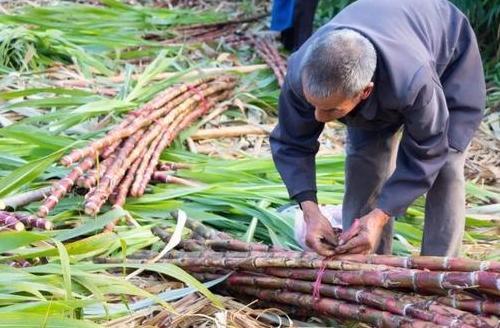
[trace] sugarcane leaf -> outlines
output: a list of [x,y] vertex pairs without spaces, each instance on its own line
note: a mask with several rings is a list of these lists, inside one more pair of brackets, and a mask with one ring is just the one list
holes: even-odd
[[29,162],[24,165],[13,171],[8,175],[0,179],[0,197],[6,195],[11,192],[18,190],[24,186],[34,180],[45,170],[61,155],[61,151],[57,151],[45,157]]
[[127,267],[147,270],[165,274],[169,276],[185,283],[190,286],[195,288],[206,297],[215,305],[222,308],[222,303],[220,299],[215,295],[208,290],[209,289],[189,274],[184,270],[174,265],[167,263],[156,263],[141,265],[132,264],[126,263]]
[[[85,307],[84,312],[86,316],[98,317],[113,314],[117,314],[132,310],[133,311],[138,311],[144,308],[151,306],[156,303],[154,299],[144,299],[128,305],[120,304],[112,304],[108,305],[108,309],[102,307],[106,305],[95,304]],[[155,296],[165,301],[172,301],[184,297],[197,291],[197,289],[192,287],[183,288],[166,291]],[[212,287],[222,282],[228,278],[231,274],[228,274],[217,279],[202,284],[208,288]]]
[[[185,212],[181,210],[178,210],[177,224],[171,237],[169,241],[158,255],[153,259],[149,262],[154,262],[163,257],[171,250],[178,245],[182,238],[182,234],[187,218],[187,216]],[[144,271],[142,270],[137,270],[126,277],[129,279]]]
[[[85,257],[90,257],[104,252],[116,242],[117,238],[115,234],[107,232],[96,235],[65,244],[65,247],[69,255],[75,256],[78,255]],[[58,252],[57,248],[50,246],[43,247],[35,247],[28,249],[21,249],[11,252],[15,255],[3,257],[4,260],[14,259],[18,257],[26,258],[26,259],[38,257],[46,257],[57,256]]]
[[38,241],[46,240],[50,238],[48,235],[39,233],[24,231],[0,231],[0,253],[18,248],[22,246],[25,246]]
[[15,125],[4,129],[0,129],[0,135],[18,140],[30,145],[35,145],[52,151],[56,151],[68,146],[74,143],[74,139],[66,137],[49,134],[42,130],[32,126],[19,125]]
[[258,222],[258,218],[254,217],[253,217],[249,226],[246,232],[245,233],[242,237],[243,240],[247,242],[251,242],[254,237],[256,227],[257,227]]
[[93,232],[103,228],[109,223],[116,219],[128,215],[127,211],[126,211],[121,208],[114,208],[113,210],[109,211],[102,215],[98,216],[94,219],[89,220],[85,223],[75,228],[68,230],[62,231],[55,236],[55,240],[64,241]]
[[0,99],[5,100],[9,100],[38,94],[43,93],[48,93],[58,95],[83,96],[88,96],[93,95],[91,92],[83,90],[77,89],[71,89],[55,87],[46,87],[44,88],[29,88],[18,90],[12,91],[8,91],[0,92]]
[[0,326],[7,327],[39,328],[39,327],[62,328],[72,327],[77,328],[98,328],[100,325],[84,320],[68,319],[68,318],[52,316],[48,317],[44,314],[40,314],[28,312],[5,312],[1,313],[1,321]]
[[63,280],[64,278],[64,286],[66,293],[65,300],[72,300],[72,292],[71,275],[70,262],[68,253],[64,245],[58,240],[54,239],[53,241],[57,248],[61,265]]

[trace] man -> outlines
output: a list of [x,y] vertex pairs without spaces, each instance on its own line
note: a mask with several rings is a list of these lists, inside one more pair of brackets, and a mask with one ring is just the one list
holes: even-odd
[[[463,169],[466,149],[481,120],[485,97],[485,83],[476,38],[466,18],[456,7],[444,0],[358,0],[346,8],[319,30],[289,59],[287,76],[279,99],[279,123],[270,136],[273,158],[290,194],[302,207],[307,228],[306,243],[320,254],[327,256],[342,253],[368,253],[391,254],[393,218],[404,214],[407,207],[419,196],[427,193],[422,255],[449,256],[458,255],[463,233],[465,217],[465,197]],[[346,187],[342,215],[344,232],[340,237],[340,246],[335,247],[337,240],[327,220],[319,211],[316,198],[315,157],[319,145],[317,140],[326,122],[336,119],[347,125]],[[397,148],[400,130],[403,131]]]

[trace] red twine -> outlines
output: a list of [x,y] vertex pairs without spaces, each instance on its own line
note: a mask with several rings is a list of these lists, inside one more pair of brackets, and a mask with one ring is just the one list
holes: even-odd
[[321,295],[320,290],[324,274],[325,274],[326,268],[326,261],[330,259],[330,257],[325,257],[321,266],[317,273],[315,283],[314,281],[312,297],[314,301],[319,301]]
[[208,103],[205,97],[201,91],[195,86],[191,85],[188,85],[188,90],[197,94],[200,98],[201,105],[203,109],[203,112],[207,112],[208,110]]

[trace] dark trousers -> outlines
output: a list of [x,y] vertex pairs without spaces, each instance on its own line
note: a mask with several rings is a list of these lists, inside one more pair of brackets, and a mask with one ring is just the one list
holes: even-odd
[[296,50],[312,35],[313,29],[313,22],[315,13],[319,0],[296,0],[294,11],[293,23],[291,27],[282,31],[281,34],[281,41],[286,49],[292,51]]
[[[366,214],[376,207],[376,203],[382,187],[395,168],[395,162],[398,146],[398,128],[387,129],[380,131],[369,131],[353,128],[348,128],[347,138],[345,175],[346,179],[342,218],[343,218],[343,229],[349,228],[354,220]],[[458,256],[462,241],[465,223],[465,187],[464,168],[465,154],[454,150],[450,150],[447,161],[440,171],[437,178],[426,196],[424,232],[422,244],[421,255],[438,256]],[[392,250],[393,228],[393,217],[385,227],[376,254],[391,254]]]

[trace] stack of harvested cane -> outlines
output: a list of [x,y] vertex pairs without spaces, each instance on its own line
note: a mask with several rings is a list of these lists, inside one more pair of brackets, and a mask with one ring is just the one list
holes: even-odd
[[[500,315],[500,262],[480,261],[456,258],[426,257],[407,257],[364,255],[348,255],[327,259],[310,252],[291,251],[255,243],[247,243],[232,239],[228,235],[211,229],[189,218],[186,226],[192,230],[192,234],[159,262],[175,264],[185,269],[201,280],[212,280],[233,271],[231,276],[219,288],[219,292],[227,292],[246,301],[249,297],[272,303],[276,306],[293,306],[308,310],[319,315],[346,320],[355,320],[382,327],[423,327],[442,326],[465,327],[498,327],[500,323],[496,316]],[[129,257],[128,261],[142,263],[155,254],[142,252]],[[164,230],[157,227],[152,232],[167,243],[170,237]]]
[[191,83],[171,87],[137,110],[128,114],[122,122],[103,137],[80,149],[75,149],[68,155],[62,158],[62,164],[66,166],[75,165],[67,176],[53,184],[51,192],[40,207],[38,213],[39,217],[45,217],[72,188],[76,184],[89,190],[85,197],[85,214],[96,215],[106,201],[110,200],[112,204],[120,206],[124,204],[127,195],[138,197],[142,195],[155,171],[162,151],[169,146],[179,133],[212,108],[219,102],[228,98],[236,83],[235,79],[229,75],[216,78],[212,77],[200,79]]
[[286,64],[276,48],[273,42],[268,38],[257,38],[255,37],[251,39],[254,45],[256,50],[259,55],[264,61],[273,71],[278,81],[280,88],[283,84],[287,69]]
[[240,29],[243,24],[257,21],[266,16],[265,14],[263,15],[258,15],[251,17],[237,19],[214,23],[202,24],[186,26],[177,28],[176,32],[181,35],[173,39],[165,41],[165,43],[177,43],[181,42],[184,43],[210,42],[225,37],[231,36]]
[[243,35],[235,35],[229,36],[226,42],[237,47],[243,45],[252,46],[261,58],[272,70],[277,80],[280,87],[283,85],[287,69],[287,65],[286,61],[278,51],[276,44],[271,36]]

